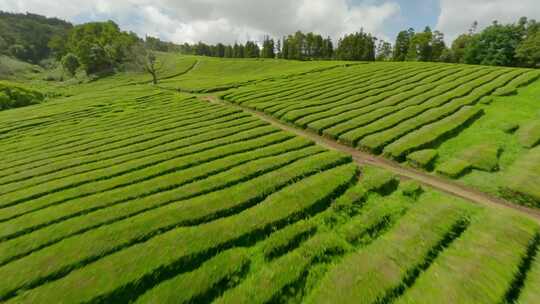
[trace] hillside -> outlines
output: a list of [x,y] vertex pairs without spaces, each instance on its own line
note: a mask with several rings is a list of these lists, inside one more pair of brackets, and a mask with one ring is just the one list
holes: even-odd
[[[502,303],[539,303],[540,270],[540,214],[533,208],[513,208],[497,203],[477,204],[371,165],[345,152],[327,148],[258,118],[259,112],[268,114],[296,129],[307,129],[313,138],[321,137],[385,157],[389,163],[404,170],[421,170],[454,185],[451,174],[459,183],[516,202],[538,207],[536,180],[540,182],[536,120],[540,111],[538,70],[427,63],[392,63],[292,62],[280,60],[223,59],[165,54],[160,60],[166,61],[157,86],[149,85],[149,74],[126,73],[83,84],[31,82],[30,86],[55,91],[59,94],[39,104],[0,112],[0,275],[0,300],[9,303],[195,303],[338,303]],[[455,174],[448,173],[459,165],[466,168]]]
[[[367,65],[346,67],[293,78],[259,83],[222,94],[226,100],[272,115],[284,121],[309,130],[362,150],[366,151],[452,178],[458,178],[462,183],[516,202],[539,207],[540,199],[537,186],[540,182],[538,167],[521,165],[519,169],[513,167],[514,162],[529,152],[531,159],[537,153],[534,147],[540,144],[539,111],[540,72],[535,70],[447,64],[419,63],[372,63]],[[526,176],[527,184],[516,175]]]
[[0,54],[10,54],[22,60],[35,63],[47,58],[52,55],[49,43],[53,37],[60,37],[67,36],[68,31],[74,26],[70,23],[56,18],[48,18],[44,16],[29,13],[23,14],[17,14],[0,11]]

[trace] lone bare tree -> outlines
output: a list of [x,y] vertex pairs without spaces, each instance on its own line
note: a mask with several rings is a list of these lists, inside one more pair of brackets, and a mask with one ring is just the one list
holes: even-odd
[[163,61],[158,60],[155,52],[144,47],[144,45],[139,45],[135,52],[136,62],[139,67],[143,70],[148,73],[152,76],[152,83],[157,86],[158,83],[158,73],[163,67]]

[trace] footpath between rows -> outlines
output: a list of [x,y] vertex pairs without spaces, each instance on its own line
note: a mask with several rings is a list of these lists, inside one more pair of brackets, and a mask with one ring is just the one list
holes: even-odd
[[281,129],[309,139],[327,148],[341,151],[351,155],[360,166],[365,165],[369,165],[385,169],[391,171],[402,179],[412,179],[423,185],[431,187],[452,195],[480,204],[497,208],[509,208],[515,210],[540,223],[540,210],[535,209],[520,205],[515,204],[505,200],[460,184],[446,178],[433,175],[427,173],[413,168],[404,166],[398,163],[382,157],[373,155],[356,149],[320,135],[316,133],[287,124],[265,113],[222,100],[215,96],[204,96],[202,99],[209,102],[237,108],[249,113]]

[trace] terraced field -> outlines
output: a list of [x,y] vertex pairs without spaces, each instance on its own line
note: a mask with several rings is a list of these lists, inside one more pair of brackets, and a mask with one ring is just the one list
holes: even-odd
[[[536,116],[540,108],[540,100],[509,100],[505,110],[491,111],[504,102],[507,95],[515,95],[518,89],[534,82],[532,89],[538,92],[540,71],[534,70],[447,64],[418,63],[373,63],[335,69],[282,80],[276,79],[220,94],[222,98],[249,108],[259,110],[299,127],[308,129],[364,151],[382,155],[400,162],[408,160],[418,167],[456,178],[464,175],[472,169],[491,173],[511,166],[511,161],[499,165],[500,154],[508,153],[501,158],[517,158],[540,143],[540,116]],[[496,142],[488,138],[475,138],[468,150],[452,151],[440,157],[445,161],[437,162],[437,148],[472,125],[479,124],[485,129],[494,129],[484,125],[485,120],[495,125],[498,119],[497,136],[502,139]],[[540,199],[532,187],[519,192],[527,204],[540,206]],[[505,182],[501,177],[490,190],[474,180],[466,183],[500,196]],[[481,159],[491,159],[489,164],[477,164]],[[515,135],[511,133],[522,123],[523,127]],[[514,137],[519,137],[521,145],[514,143]],[[504,126],[515,128],[505,132]],[[535,178],[536,185],[540,184],[540,179]],[[526,148],[518,151],[514,146]]]
[[[221,58],[186,56],[181,56],[183,59],[181,64],[193,61],[197,61],[197,65],[188,73],[182,73],[172,76],[165,77],[158,86],[168,89],[180,90],[185,92],[194,93],[204,93],[220,91],[225,89],[239,87],[251,83],[255,83],[269,79],[287,77],[294,75],[303,75],[315,71],[322,71],[334,68],[340,66],[351,65],[351,63],[336,61],[318,61],[310,62],[283,60],[265,59],[243,59]],[[170,59],[164,59],[168,64],[178,62],[178,60]],[[172,73],[165,73],[166,76]]]
[[[8,303],[330,303],[342,302],[379,303],[401,302],[408,303],[539,303],[540,222],[510,209],[477,205],[417,184],[413,181],[400,181],[390,172],[368,166],[358,167],[350,155],[325,149],[308,140],[279,129],[235,107],[209,103],[195,96],[131,81],[133,75],[126,75],[64,90],[73,96],[55,98],[43,104],[0,112],[0,248],[0,301]],[[359,97],[364,86],[389,92],[364,96],[366,101],[385,96],[383,102],[397,98],[385,69],[371,64],[339,68],[293,76],[274,75],[272,81],[258,82],[261,90],[246,86],[233,94],[264,98],[265,91],[273,97],[259,104],[273,105],[286,115],[328,107],[326,111],[339,110],[330,103],[301,107],[331,94],[334,84],[350,83]],[[403,88],[409,79],[411,91],[429,88],[416,82],[429,76],[433,84],[470,75],[489,78],[500,87],[517,86],[530,77],[528,71],[446,65],[388,64]],[[467,108],[470,93],[461,97],[463,105],[455,113],[475,114],[474,102]],[[532,148],[526,158],[536,160],[537,148]],[[516,161],[516,169],[526,166]]]

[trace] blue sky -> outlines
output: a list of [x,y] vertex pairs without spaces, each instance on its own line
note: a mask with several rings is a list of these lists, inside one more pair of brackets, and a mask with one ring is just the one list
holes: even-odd
[[465,32],[474,21],[478,21],[481,29],[496,19],[504,23],[515,22],[521,15],[540,20],[540,0],[271,0],[83,0],[55,0],[51,1],[35,0],[0,0],[0,9],[13,12],[29,12],[58,17],[77,23],[111,19],[118,23],[123,29],[133,31],[142,36],[150,35],[178,43],[203,41],[207,43],[244,41],[248,39],[259,40],[266,34],[277,37],[299,30],[306,31],[313,31],[330,36],[336,40],[344,34],[357,31],[361,28],[391,42],[399,31],[412,27],[420,32],[427,25],[444,33],[448,43],[459,34]]
[[[437,25],[437,21],[440,13],[440,4],[438,0],[400,0],[396,2],[400,5],[401,15],[394,20],[390,20],[385,26],[384,31],[389,35],[393,36],[401,30],[411,27],[417,30],[421,30],[427,25],[433,28]],[[360,0],[356,0],[352,3],[358,3],[363,2]]]

